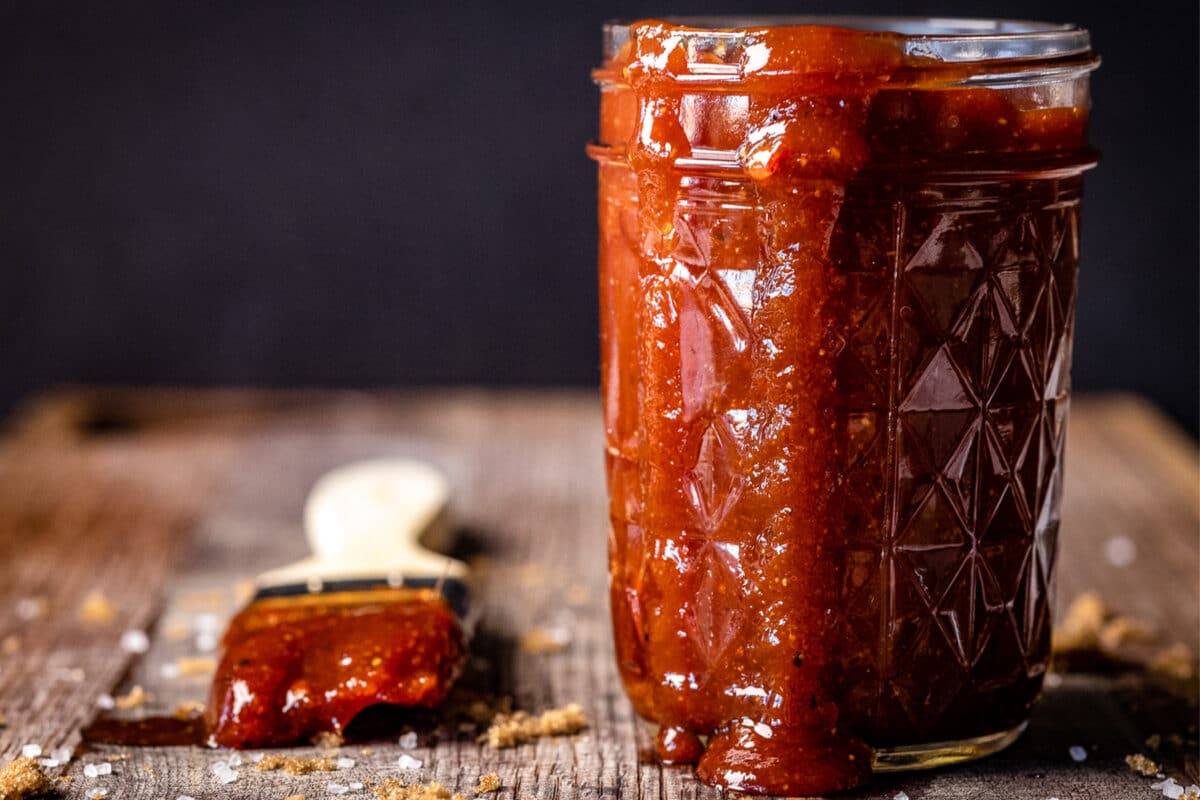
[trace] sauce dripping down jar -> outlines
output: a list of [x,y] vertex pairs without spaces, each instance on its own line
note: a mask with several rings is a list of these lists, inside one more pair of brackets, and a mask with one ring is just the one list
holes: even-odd
[[588,150],[599,164],[601,344],[610,516],[611,602],[619,672],[639,714],[662,725],[658,749],[673,761],[697,759],[702,779],[739,790],[796,795],[853,788],[875,771],[945,764],[994,752],[1016,739],[1039,693],[1047,663],[1077,271],[1081,174],[1097,161],[1087,145],[1088,75],[1098,64],[1084,30],[1068,26],[973,20],[772,18],[613,23],[605,27],[605,64],[593,74],[601,89],[600,136]]

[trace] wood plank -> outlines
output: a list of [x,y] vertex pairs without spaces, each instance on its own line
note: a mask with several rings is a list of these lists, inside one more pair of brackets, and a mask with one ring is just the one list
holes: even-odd
[[[155,696],[148,711],[168,714],[179,702],[204,699],[207,675],[173,675],[179,659],[207,657],[205,632],[220,626],[239,601],[240,581],[304,551],[297,515],[309,485],[325,469],[355,458],[396,454],[429,459],[451,475],[463,545],[480,570],[482,615],[470,682],[512,695],[517,707],[536,710],[578,700],[593,720],[587,732],[500,752],[480,748],[470,734],[448,731],[436,742],[423,728],[420,747],[408,753],[425,763],[416,773],[402,773],[395,764],[402,751],[394,741],[342,749],[357,762],[352,770],[295,777],[241,767],[235,784],[219,786],[208,767],[225,753],[194,748],[99,748],[71,763],[65,796],[84,797],[91,787],[107,787],[110,797],[323,797],[328,781],[370,783],[390,776],[439,780],[468,791],[481,773],[496,771],[504,781],[498,800],[537,798],[717,798],[688,771],[641,762],[650,737],[627,703],[613,667],[605,594],[605,511],[598,402],[587,392],[272,393],[85,390],[66,392],[35,404],[14,420],[0,455],[0,637],[20,636],[21,652],[0,658],[0,759],[7,760],[27,741],[51,747],[75,743],[99,693],[142,685]],[[1060,601],[1083,589],[1100,588],[1114,606],[1152,621],[1169,636],[1197,646],[1200,548],[1195,445],[1135,397],[1077,400],[1071,421],[1060,569]],[[1130,699],[1145,699],[1140,686],[1113,677],[1070,675],[1049,692],[1025,736],[1005,754],[957,769],[887,778],[861,797],[890,798],[902,789],[912,797],[1121,798],[1154,794],[1122,762],[1154,729],[1150,717],[1131,711]],[[533,626],[566,628],[572,641],[562,654],[527,654],[514,645]],[[93,587],[104,592],[119,611],[113,626],[78,622],[75,609]],[[125,653],[117,645],[122,629],[149,628],[152,648],[143,657]],[[1122,536],[1137,544],[1134,562],[1120,567],[1106,556],[1110,542]],[[86,779],[82,764],[125,753],[109,777]],[[25,621],[13,613],[19,599],[45,597],[45,615]],[[1089,760],[1077,765],[1066,752],[1074,744],[1090,747]],[[1195,776],[1195,760],[1173,763],[1176,777]]]

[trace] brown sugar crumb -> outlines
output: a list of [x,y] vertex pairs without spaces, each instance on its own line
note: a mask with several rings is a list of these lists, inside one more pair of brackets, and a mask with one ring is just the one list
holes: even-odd
[[569,635],[561,629],[550,629],[537,627],[529,630],[520,639],[519,646],[520,650],[527,653],[546,654],[561,652],[566,649],[569,643]]
[[116,619],[116,611],[105,595],[97,590],[92,590],[84,599],[79,609],[79,615],[82,620],[90,624],[103,625],[111,624]]
[[1160,749],[1162,742],[1162,738],[1161,734],[1155,733],[1146,738],[1145,742],[1145,746],[1150,749],[1156,751]]
[[173,621],[165,626],[163,633],[166,638],[171,641],[180,641],[188,638],[191,634],[191,627],[182,621]]
[[1110,654],[1120,650],[1125,644],[1151,641],[1154,632],[1144,623],[1136,618],[1125,616],[1119,616],[1104,624],[1097,634],[1097,642],[1101,650]]
[[1070,605],[1062,621],[1053,632],[1052,647],[1053,652],[1065,652],[1095,649],[1098,645],[1100,633],[1111,613],[1100,596],[1094,592],[1085,592],[1077,597]]
[[175,663],[178,675],[183,676],[207,676],[214,672],[216,668],[216,662],[214,658],[206,656],[199,656],[197,657],[180,657]]
[[21,640],[19,636],[13,634],[5,637],[0,643],[0,651],[5,655],[13,655],[17,653],[21,650]]
[[340,734],[330,731],[322,731],[312,738],[312,742],[315,746],[324,749],[333,749],[340,748],[344,743],[344,739]]
[[371,787],[373,792],[379,800],[467,800],[462,793],[453,793],[446,787],[439,783],[407,785],[395,778],[389,778],[379,785]]
[[221,610],[227,602],[227,591],[223,588],[188,591],[180,595],[177,602],[182,609],[193,611],[214,611]]
[[130,710],[142,707],[151,697],[140,685],[135,685],[127,694],[118,696],[114,698],[115,708],[122,710]]
[[23,800],[47,793],[51,788],[51,782],[42,768],[35,759],[21,756],[0,769],[0,800]]
[[205,704],[197,701],[187,701],[177,705],[172,715],[177,719],[182,720],[194,719],[203,715],[206,709]]
[[286,800],[305,800],[305,796],[301,794],[295,794],[287,797]]
[[263,771],[269,771],[282,770],[292,775],[303,775],[315,772],[328,772],[336,770],[336,765],[333,759],[326,757],[298,758],[298,757],[269,754],[257,762],[256,769]]
[[494,773],[479,776],[477,784],[473,791],[476,793],[488,793],[496,791],[501,787],[501,781],[498,775]]
[[1132,754],[1125,756],[1125,761],[1131,770],[1143,776],[1153,776],[1157,774],[1161,771],[1160,765],[1145,756],[1141,754]]
[[474,722],[480,724],[490,724],[496,715],[509,713],[512,709],[512,698],[506,696],[498,699],[475,699],[468,704],[465,709],[465,715]]
[[1196,675],[1196,664],[1190,649],[1185,643],[1178,642],[1157,652],[1152,658],[1149,665],[1151,671],[1165,677],[1181,681],[1191,681]]
[[575,606],[585,606],[590,604],[591,600],[591,591],[588,586],[581,584],[571,584],[567,589],[565,593],[565,599],[568,605]]
[[559,709],[551,709],[535,717],[521,710],[510,714],[500,713],[494,717],[488,730],[477,740],[497,750],[516,746],[541,737],[574,734],[587,727],[588,718],[579,704],[572,703]]

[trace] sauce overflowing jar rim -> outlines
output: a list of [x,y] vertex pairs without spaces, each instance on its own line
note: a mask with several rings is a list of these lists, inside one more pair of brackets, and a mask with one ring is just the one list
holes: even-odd
[[[701,68],[692,72],[694,81],[714,86],[741,79],[738,53],[766,29],[811,26],[840,29],[849,35],[867,34],[896,44],[910,67],[925,73],[947,72],[953,75],[947,83],[1007,88],[1080,78],[1098,68],[1101,59],[1092,51],[1089,31],[1077,25],[1006,19],[869,16],[766,15],[752,16],[667,17],[663,21],[675,27],[689,53],[703,53]],[[629,43],[635,20],[614,20],[604,23],[602,63],[607,64]],[[622,83],[622,77],[602,67],[592,73],[599,84]]]

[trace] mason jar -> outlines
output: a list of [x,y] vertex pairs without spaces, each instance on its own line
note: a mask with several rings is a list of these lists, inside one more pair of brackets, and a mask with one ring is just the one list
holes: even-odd
[[664,761],[698,761],[705,781],[748,791],[794,794],[849,788],[878,771],[938,766],[994,753],[1018,737],[1037,699],[1048,662],[1078,262],[1082,174],[1097,162],[1087,143],[1088,75],[1098,64],[1085,30],[1072,26],[989,20],[788,17],[610,23],[604,27],[600,133],[588,152],[598,161],[602,372],[610,513],[611,605],[619,672],[637,712],[661,726],[657,746]]

